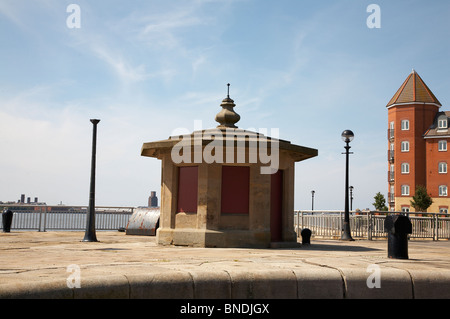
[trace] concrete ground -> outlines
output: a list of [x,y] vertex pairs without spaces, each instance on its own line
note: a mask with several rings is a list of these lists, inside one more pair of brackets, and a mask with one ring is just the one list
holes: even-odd
[[46,232],[14,231],[10,233],[0,233],[0,298],[114,298],[243,299],[339,298],[450,298],[450,241],[409,241],[409,260],[387,258],[387,240],[370,241],[360,240],[349,242],[334,240],[322,240],[312,238],[311,245],[294,248],[259,249],[173,247],[156,245],[155,237],[126,235],[122,232],[109,232],[97,231],[98,242],[81,242],[85,232]]

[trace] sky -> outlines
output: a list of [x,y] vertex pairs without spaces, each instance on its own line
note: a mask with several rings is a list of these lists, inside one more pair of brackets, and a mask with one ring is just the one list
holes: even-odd
[[[0,9],[0,201],[17,201],[22,194],[49,204],[88,205],[92,140],[92,118],[98,118],[96,173],[96,205],[101,206],[144,206],[152,190],[160,197],[161,164],[158,159],[139,156],[143,143],[165,139],[181,128],[193,131],[195,121],[201,121],[203,129],[216,127],[214,119],[227,92],[227,82],[241,120],[236,124],[241,128],[278,128],[280,138],[302,146],[318,149],[318,157],[296,163],[295,209],[311,209],[311,190],[315,190],[314,209],[343,210],[345,190],[345,145],[341,138],[342,130],[351,129],[356,136],[350,145],[350,183],[354,188],[353,208],[372,208],[373,198],[378,191],[387,196],[387,103],[414,68],[448,111],[450,99],[450,1],[392,0],[388,1],[328,0],[157,0],[101,1],[69,0],[1,0]],[[379,11],[367,10],[370,4],[378,4]]]

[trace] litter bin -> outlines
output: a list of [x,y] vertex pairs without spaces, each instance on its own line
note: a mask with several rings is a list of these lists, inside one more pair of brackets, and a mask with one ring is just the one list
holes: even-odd
[[301,232],[302,240],[302,244],[305,245],[305,244],[308,245],[310,244],[310,240],[312,233],[310,229],[306,228],[303,228]]
[[2,214],[3,232],[10,232],[12,221],[13,216],[13,212],[11,210],[7,209],[5,209]]
[[388,215],[385,220],[384,224],[384,228],[388,235],[388,257],[396,259],[408,259],[408,234],[412,234],[412,225],[410,220],[407,216],[403,215]]

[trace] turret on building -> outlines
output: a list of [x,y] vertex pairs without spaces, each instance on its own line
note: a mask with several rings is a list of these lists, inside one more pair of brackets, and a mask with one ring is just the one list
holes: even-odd
[[413,70],[406,79],[386,106],[388,110],[388,160],[389,164],[388,173],[389,193],[388,197],[389,209],[393,211],[414,211],[410,202],[417,186],[421,185],[426,187],[434,203],[427,211],[447,213],[450,203],[448,191],[450,180],[448,171],[449,153],[447,145],[450,141],[449,123],[450,112],[439,111],[442,105],[415,70]]

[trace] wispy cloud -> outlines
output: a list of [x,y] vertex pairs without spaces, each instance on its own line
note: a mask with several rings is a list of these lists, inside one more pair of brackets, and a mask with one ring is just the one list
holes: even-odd
[[16,25],[22,28],[26,27],[24,21],[21,17],[21,12],[23,11],[24,3],[19,4],[14,1],[1,1],[0,4],[0,13],[5,17]]
[[[203,2],[189,1],[180,3],[171,10],[164,11],[160,8],[156,11],[149,8],[137,11],[132,8],[119,19],[115,16],[104,17],[101,23],[97,22],[92,22],[87,25],[83,24],[81,28],[75,32],[66,29],[69,39],[66,43],[84,54],[89,53],[106,65],[124,86],[139,82],[143,82],[150,79],[159,79],[165,83],[181,72],[186,72],[186,65],[191,66],[190,71],[193,77],[203,65],[207,64],[209,56],[200,50],[192,50],[191,43],[187,42],[185,36],[193,27],[214,24],[214,18],[205,15],[201,10]],[[82,14],[87,12],[94,17],[96,13],[88,3],[81,6]]]
[[139,34],[140,39],[152,45],[152,47],[163,47],[173,49],[180,46],[180,43],[182,39],[176,32],[191,27],[201,25],[207,25],[211,18],[195,16],[195,7],[187,6],[178,10],[165,14],[159,15],[146,16],[142,18],[143,26],[142,24],[142,29]]
[[122,54],[115,52],[111,49],[96,42],[90,42],[88,45],[90,49],[100,60],[104,62],[112,68],[115,74],[119,77],[122,82],[126,83],[143,81],[151,76],[146,70],[146,66],[142,64],[135,66],[130,63]]

